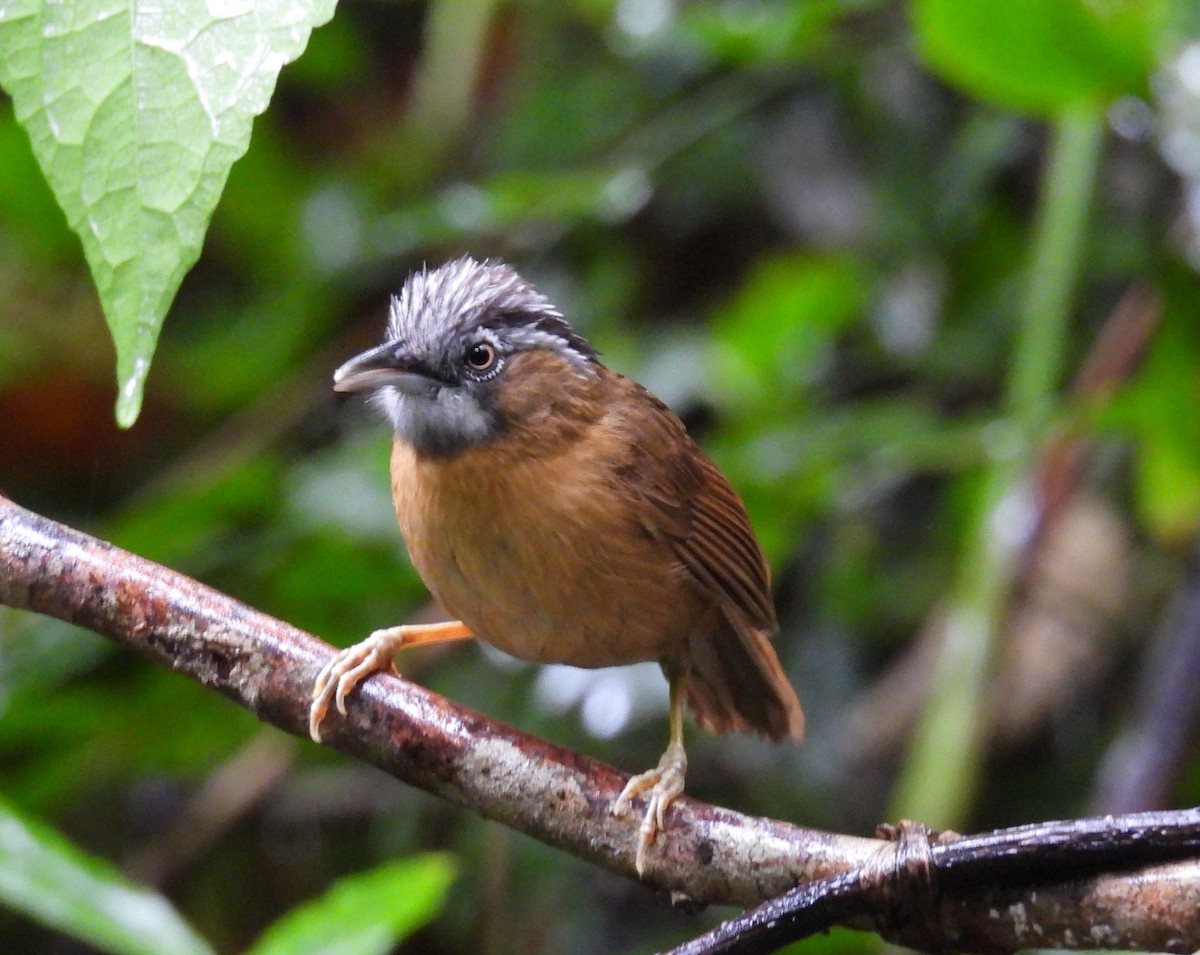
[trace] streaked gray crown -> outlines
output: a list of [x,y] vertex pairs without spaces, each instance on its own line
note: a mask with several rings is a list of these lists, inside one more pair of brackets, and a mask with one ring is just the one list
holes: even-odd
[[573,330],[550,300],[504,263],[491,259],[481,262],[465,256],[432,270],[426,268],[411,275],[398,295],[392,298],[388,326],[388,338],[406,343],[414,352],[433,354],[477,328],[493,329],[516,348],[549,347],[577,365],[587,365],[598,358],[590,344]]

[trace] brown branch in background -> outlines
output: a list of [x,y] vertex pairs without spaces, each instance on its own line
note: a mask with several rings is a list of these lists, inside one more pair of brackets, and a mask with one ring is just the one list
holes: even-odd
[[[1070,386],[1070,395],[1074,402],[1094,407],[1111,397],[1133,374],[1162,322],[1164,306],[1161,294],[1151,286],[1139,284],[1130,287],[1117,303],[1081,364]],[[1085,464],[1093,448],[1093,441],[1069,431],[1048,445],[1035,469],[1039,492],[1038,534],[1054,522],[1061,507],[1080,487]]]
[[[805,884],[773,904],[780,920],[806,910],[794,903],[798,894],[841,899],[856,892],[890,893],[888,905],[826,904],[814,923],[818,929],[842,922],[922,945],[996,951],[1038,946],[1192,951],[1200,947],[1200,862],[1190,861],[1141,869],[1132,875],[1088,874],[1037,836],[1056,827],[1034,827],[967,839],[946,836],[927,849],[936,867],[958,858],[947,847],[993,857],[992,880],[977,878],[966,895],[937,868],[942,890],[932,898],[911,875],[914,839],[896,842],[837,835],[749,817],[683,797],[668,812],[667,826],[649,859],[647,882],[694,902],[753,905]],[[0,496],[0,602],[85,626],[209,686],[289,733],[306,738],[310,687],[317,671],[333,651],[325,643],[172,571],[20,508]],[[612,871],[633,878],[636,818],[614,818],[609,807],[628,777],[606,765],[528,736],[395,677],[378,675],[361,686],[348,718],[327,721],[328,743],[403,780]],[[1089,868],[1143,864],[1198,854],[1195,812],[1133,820],[1088,820],[1067,824],[1065,839],[1090,856]],[[1109,838],[1121,836],[1120,824],[1151,833],[1113,855]],[[1014,844],[1034,846],[1033,858],[1012,855]]]
[[263,729],[252,737],[212,773],[166,830],[157,834],[126,856],[122,868],[127,874],[146,885],[162,886],[183,871],[245,815],[264,800],[294,764],[298,748],[297,740]]
[[1167,805],[1185,767],[1200,725],[1200,538],[1196,538],[1192,552],[1141,663],[1141,672],[1122,726],[1100,765],[1092,804],[1097,811],[1126,812],[1158,808]]

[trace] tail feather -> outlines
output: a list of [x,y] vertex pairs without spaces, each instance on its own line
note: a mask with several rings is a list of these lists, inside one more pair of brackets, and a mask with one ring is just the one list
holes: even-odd
[[755,731],[776,742],[788,737],[799,741],[804,731],[804,716],[797,696],[781,665],[765,631],[751,627],[736,615],[715,608],[694,630],[689,640],[687,657],[677,665],[678,677],[682,680],[688,704],[698,724],[708,730],[719,733]]

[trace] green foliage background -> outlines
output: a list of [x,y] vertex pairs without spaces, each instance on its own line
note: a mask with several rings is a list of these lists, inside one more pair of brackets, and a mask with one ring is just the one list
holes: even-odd
[[[504,257],[545,290],[616,368],[638,378],[675,406],[743,493],[775,570],[782,623],[779,651],[807,706],[811,737],[802,749],[692,735],[689,792],[736,808],[852,833],[899,816],[961,829],[1080,814],[1095,805],[1101,772],[1135,707],[1127,702],[1200,514],[1196,192],[1200,146],[1200,21],[1184,0],[926,0],[393,2],[346,0],[283,74],[222,194],[219,170],[204,169],[201,205],[220,200],[200,251],[206,208],[186,210],[177,249],[137,226],[115,238],[129,284],[86,237],[100,297],[68,221],[87,226],[100,203],[61,211],[32,147],[54,131],[40,93],[21,100],[44,50],[22,17],[39,3],[0,5],[1,80],[17,105],[0,99],[0,486],[17,501],[179,569],[342,645],[422,609],[425,592],[405,559],[388,500],[386,428],[329,392],[331,368],[380,336],[387,299],[410,269],[466,252]],[[137,951],[138,934],[96,902],[104,890],[173,904],[159,929],[184,950],[244,951],[271,925],[259,951],[329,951],[328,925],[360,925],[352,951],[382,951],[405,935],[404,951],[642,952],[677,943],[727,913],[675,913],[661,897],[467,815],[305,742],[286,739],[214,695],[66,626],[0,610],[0,901],[0,949],[55,951],[63,931],[113,951]],[[654,762],[665,738],[665,687],[644,670],[593,674],[579,684],[466,647],[406,659],[406,673],[464,703],[635,771]],[[1085,584],[1053,590],[1050,628],[1022,628],[1019,610],[1067,572],[1025,547],[1064,434],[1082,443],[1070,499],[1097,508],[1081,553],[1116,555]],[[1079,396],[1068,387],[1113,322],[1139,308],[1153,329],[1111,387]],[[153,353],[140,419],[127,431],[114,423],[113,367],[124,388]],[[197,115],[160,109],[174,127],[139,136],[191,143]],[[215,151],[230,163],[270,92],[270,76],[242,125]],[[1196,764],[1183,762],[1172,800],[1197,803]],[[806,950],[864,950],[872,940],[838,932]],[[85,156],[138,149],[100,129]],[[272,14],[323,19],[322,5],[278,3]],[[52,902],[76,897],[44,873],[84,887],[66,918]],[[159,333],[160,308],[197,254]]]

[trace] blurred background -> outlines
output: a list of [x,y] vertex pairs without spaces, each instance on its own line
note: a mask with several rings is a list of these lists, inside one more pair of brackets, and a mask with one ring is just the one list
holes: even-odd
[[[1183,3],[1047,4],[1099,22],[1099,47],[1062,20],[1060,34],[973,35],[937,2],[615,0],[344,1],[281,82],[221,200],[203,252],[168,316],[138,425],[125,433],[114,425],[113,353],[89,276],[6,100],[0,98],[0,487],[17,502],[189,574],[341,646],[429,609],[391,516],[387,428],[360,402],[334,400],[331,369],[381,336],[388,299],[412,269],[465,253],[506,258],[552,298],[613,366],[654,390],[677,411],[742,493],[775,572],[782,659],[808,711],[809,739],[800,747],[689,732],[689,794],[740,810],[857,835],[901,817],[966,831],[1064,816],[1200,803],[1194,736],[1200,668],[1200,363],[1200,45],[1200,21]],[[166,895],[220,952],[240,952],[273,920],[348,874],[432,848],[451,853],[459,873],[440,912],[401,952],[647,952],[684,941],[731,912],[678,913],[663,897],[444,804],[374,770],[265,726],[216,695],[68,626],[0,609],[0,798]],[[404,673],[459,702],[634,772],[654,764],[666,739],[666,686],[654,666],[595,672],[536,668],[472,644],[406,655]],[[5,951],[90,952],[86,946],[0,909]],[[842,931],[798,946],[812,952],[871,950],[873,938]]]

